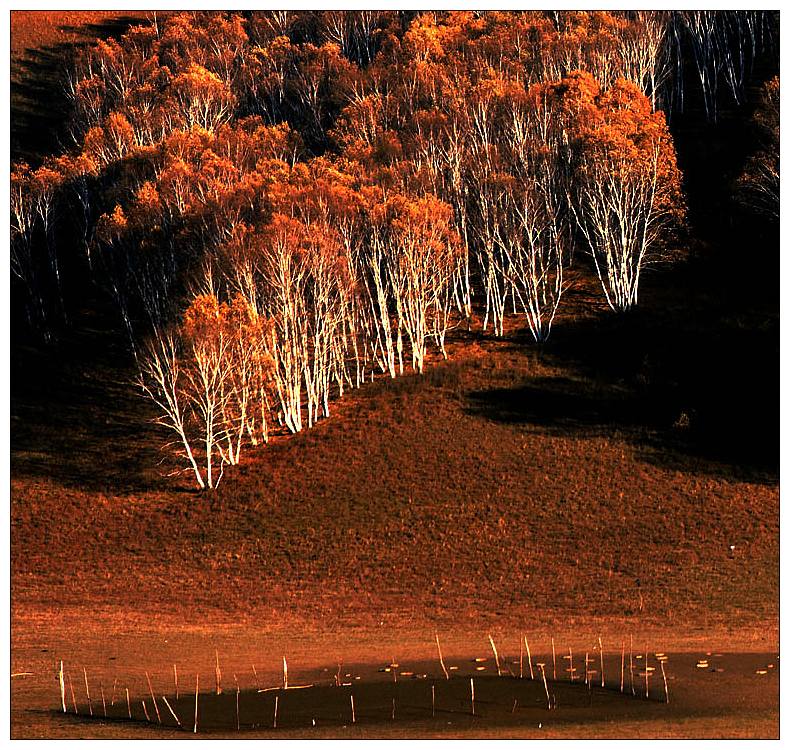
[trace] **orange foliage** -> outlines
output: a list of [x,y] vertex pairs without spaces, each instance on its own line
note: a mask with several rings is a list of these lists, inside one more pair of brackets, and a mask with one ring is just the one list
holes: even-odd
[[[415,368],[421,371],[430,337],[444,355],[444,336],[456,312],[471,321],[473,296],[503,309],[521,288],[538,321],[546,299],[559,300],[565,246],[577,235],[570,199],[605,174],[622,184],[655,171],[654,207],[665,218],[683,216],[680,176],[666,122],[635,84],[617,77],[635,20],[625,14],[605,12],[425,12],[414,15],[383,11],[267,13],[174,12],[157,26],[134,27],[118,39],[95,44],[79,61],[70,88],[78,150],[33,172],[19,168],[13,176],[19,227],[26,230],[24,211],[63,187],[71,183],[90,217],[88,182],[103,191],[95,236],[112,257],[107,266],[122,275],[115,288],[138,283],[151,319],[161,322],[173,292],[204,272],[203,293],[191,298],[177,334],[189,343],[222,337],[223,346],[267,349],[282,421],[292,430],[302,429],[301,398],[307,399],[308,424],[329,411],[329,394],[362,382],[374,369],[394,375],[410,345]],[[517,255],[522,268],[542,267],[541,275],[520,286],[513,276]],[[523,239],[529,232],[551,237],[551,252]],[[245,423],[246,400],[235,407],[221,406]]]
[[220,333],[222,320],[227,316],[227,305],[219,302],[215,296],[210,294],[202,294],[194,297],[184,314],[183,329],[184,334],[188,339],[204,341],[211,339]]

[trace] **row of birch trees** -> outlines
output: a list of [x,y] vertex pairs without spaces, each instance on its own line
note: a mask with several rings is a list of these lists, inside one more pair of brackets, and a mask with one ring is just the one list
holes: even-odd
[[160,423],[172,430],[173,443],[200,487],[216,487],[224,466],[238,464],[243,446],[268,442],[272,429],[298,432],[330,414],[332,400],[378,376],[394,377],[407,371],[423,372],[430,347],[446,358],[445,340],[452,316],[451,281],[460,260],[460,241],[452,225],[452,209],[432,195],[415,196],[365,183],[322,158],[307,165],[278,164],[284,181],[266,195],[263,216],[234,221],[226,239],[205,255],[180,324],[156,326],[140,355],[142,389],[160,408]]
[[[502,336],[508,313],[521,317],[538,343],[548,339],[567,285],[567,268],[583,253],[590,257],[609,307],[622,312],[637,304],[641,271],[669,247],[685,216],[680,176],[664,110],[674,96],[673,41],[694,19],[661,12],[404,13],[391,11],[172,13],[84,51],[65,81],[74,108],[68,131],[75,147],[34,169],[18,164],[12,172],[12,270],[29,293],[31,317],[46,318],[42,274],[61,287],[55,225],[67,218],[91,272],[115,301],[139,365],[139,386],[156,407],[174,472],[187,472],[199,488],[214,488],[250,447],[266,443],[275,432],[298,432],[329,416],[334,399],[374,378],[423,372],[432,357],[446,357],[448,330],[480,320],[483,329]],[[737,39],[756,48],[764,17],[752,14]]]

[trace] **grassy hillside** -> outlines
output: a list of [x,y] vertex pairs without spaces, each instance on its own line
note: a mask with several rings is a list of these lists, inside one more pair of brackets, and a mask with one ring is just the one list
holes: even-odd
[[[714,386],[706,376],[727,353],[699,333],[703,322],[682,290],[649,294],[639,319],[616,320],[594,303],[592,280],[580,276],[552,341],[541,352],[516,328],[499,342],[475,332],[456,331],[447,363],[434,363],[425,377],[379,380],[337,404],[333,416],[302,435],[277,437],[226,477],[215,496],[198,494],[156,474],[159,433],[145,423],[146,405],[123,382],[133,371],[117,369],[121,354],[106,343],[96,348],[97,332],[82,335],[101,353],[88,368],[79,341],[61,343],[63,356],[35,367],[32,350],[15,361],[12,408],[12,558],[15,607],[38,603],[172,612],[221,612],[230,619],[274,611],[282,618],[330,618],[336,624],[541,621],[630,617],[688,631],[714,623],[749,626],[778,612],[778,493],[775,464],[732,447],[752,442],[763,417],[746,424],[727,396],[737,372],[721,373]],[[718,416],[720,408],[731,408],[730,430]]]
[[[130,385],[135,370],[111,311],[87,296],[56,344],[47,348],[14,339],[11,375],[11,445],[12,595],[16,613],[37,605],[168,613],[187,622],[198,612],[226,619],[255,618],[268,611],[279,618],[351,625],[516,622],[628,617],[686,631],[716,623],[747,628],[778,616],[778,316],[775,295],[735,263],[742,246],[725,247],[722,198],[703,189],[712,174],[721,185],[738,172],[745,152],[726,145],[743,141],[745,114],[738,120],[708,133],[688,117],[675,123],[679,156],[692,195],[692,220],[707,228],[701,254],[671,273],[646,274],[638,311],[621,318],[608,313],[581,256],[550,342],[540,350],[515,323],[501,341],[479,331],[456,330],[449,343],[450,361],[431,363],[427,376],[375,381],[335,405],[332,417],[299,436],[279,436],[226,476],[216,495],[197,495],[187,482],[164,478],[152,413]],[[14,152],[22,155],[55,147],[56,67],[63,44],[117,32],[127,21],[112,17],[78,19],[14,13],[12,47],[15,55]]]

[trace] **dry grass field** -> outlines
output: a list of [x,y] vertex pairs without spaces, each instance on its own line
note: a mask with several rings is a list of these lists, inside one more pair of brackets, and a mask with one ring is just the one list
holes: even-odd
[[[774,298],[739,293],[737,267],[711,273],[714,239],[700,245],[678,269],[647,275],[638,310],[620,319],[607,311],[582,258],[549,342],[539,349],[514,319],[499,341],[475,326],[454,330],[448,344],[449,360],[431,362],[424,377],[381,378],[335,403],[332,417],[295,436],[278,435],[226,475],[216,494],[198,494],[183,480],[166,478],[154,416],[133,386],[134,362],[101,302],[87,297],[70,330],[48,349],[15,335],[11,364],[11,671],[33,673],[11,681],[13,737],[174,737],[173,732],[131,724],[89,722],[57,715],[56,661],[65,659],[78,677],[83,666],[106,686],[122,674],[135,695],[145,695],[145,669],[163,684],[174,661],[211,684],[216,648],[222,655],[227,685],[236,671],[245,688],[253,687],[251,662],[265,678],[276,675],[282,653],[311,681],[341,660],[371,674],[390,658],[413,663],[434,659],[433,633],[440,632],[450,659],[487,655],[487,633],[494,633],[512,658],[521,632],[532,633],[543,655],[551,638],[584,651],[601,637],[616,652],[624,635],[634,635],[635,647],[671,652],[678,697],[667,714],[658,703],[646,711],[562,722],[438,725],[421,720],[283,730],[278,737],[778,737],[778,669],[758,680],[754,669],[778,654],[779,572],[778,403],[778,315]],[[24,130],[42,114],[31,71],[43,76],[64,46],[123,28],[131,13],[12,13],[14,154],[31,155],[58,130],[46,120],[34,138]],[[695,669],[692,660],[709,652],[725,654],[723,674]]]
[[[250,680],[248,659],[260,658],[271,670],[282,650],[317,668],[335,659],[371,664],[390,656],[427,658],[433,631],[441,631],[451,651],[462,656],[484,649],[487,631],[515,641],[523,628],[545,643],[551,635],[584,649],[601,633],[613,644],[626,632],[657,650],[769,652],[778,646],[778,486],[769,471],[693,453],[694,444],[672,407],[623,383],[609,387],[548,351],[531,351],[515,332],[499,343],[459,332],[448,363],[436,363],[426,377],[376,382],[338,404],[333,417],[304,435],[277,438],[225,481],[211,500],[157,476],[157,434],[144,426],[145,404],[116,376],[111,386],[100,367],[114,367],[111,346],[90,372],[76,371],[86,386],[66,388],[74,375],[64,354],[60,373],[45,370],[55,393],[71,393],[68,408],[56,400],[25,406],[24,393],[42,385],[27,379],[14,406],[12,486],[14,669],[47,674],[40,700],[52,701],[55,658],[106,670],[110,651],[134,673],[144,666],[161,673],[172,660],[194,662],[210,680],[212,649],[218,645]],[[728,695],[721,695],[722,714],[675,731],[728,736],[735,724],[724,718]],[[776,702],[761,707],[768,717],[757,734],[774,733]],[[557,325],[557,351],[561,350],[563,325]],[[655,718],[639,734],[651,737]],[[80,732],[104,732],[93,724]]]

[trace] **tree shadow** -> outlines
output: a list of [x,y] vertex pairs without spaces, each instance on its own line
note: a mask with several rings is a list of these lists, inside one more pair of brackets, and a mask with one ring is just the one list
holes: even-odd
[[467,396],[474,411],[497,421],[539,427],[548,432],[564,433],[573,432],[589,435],[602,435],[613,429],[623,429],[632,430],[647,425],[638,403],[632,394],[622,392],[599,385],[565,377],[538,377],[511,388],[499,388],[474,391]]
[[155,469],[161,457],[156,446],[161,444],[162,433],[151,421],[153,416],[135,386],[133,360],[119,335],[82,326],[80,332],[70,332],[46,347],[21,341],[12,342],[10,429],[12,476],[48,479],[75,488],[126,494],[145,492],[161,488],[161,478]]
[[539,354],[546,363],[561,369],[563,377],[530,377],[528,373],[512,386],[474,391],[466,395],[469,414],[558,435],[618,435],[639,447],[642,459],[665,467],[697,470],[727,477],[766,483],[778,482],[779,448],[779,380],[778,315],[755,312],[740,314],[701,291],[698,296],[688,294],[690,289],[705,290],[690,278],[701,270],[686,266],[666,273],[660,284],[635,311],[624,315],[610,313],[560,321]]
[[[150,422],[154,416],[133,386],[134,364],[124,337],[112,329],[118,315],[95,297],[96,291],[86,290],[75,303],[74,318],[46,347],[26,329],[20,315],[11,315],[11,468],[13,475],[51,479],[77,488],[134,493],[158,489],[162,484],[156,468],[160,460],[161,431]],[[36,167],[47,156],[74,146],[67,131],[71,107],[66,91],[66,74],[76,55],[97,40],[118,37],[142,18],[120,13],[101,22],[58,27],[71,41],[31,48],[13,56],[11,63],[11,162],[24,160]],[[21,307],[12,300],[12,309],[16,314]]]
[[79,52],[97,40],[120,36],[134,23],[140,23],[142,19],[120,14],[101,23],[91,23],[79,26],[67,25],[59,27],[61,31],[72,35],[74,41],[26,49],[22,53],[12,56],[10,86],[11,113],[10,128],[11,163],[23,160],[37,166],[46,155],[56,153],[74,145],[67,129],[72,107],[65,86],[67,71]]

